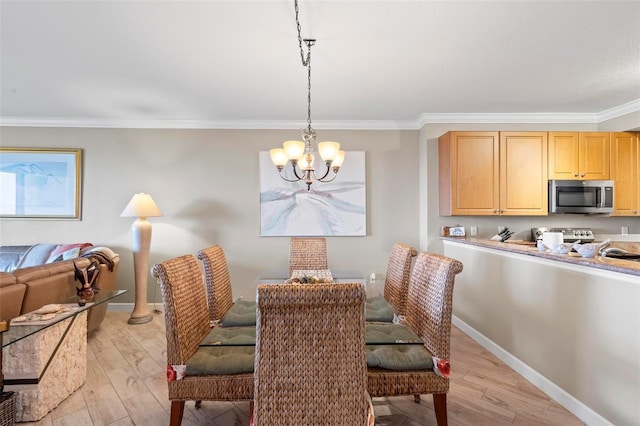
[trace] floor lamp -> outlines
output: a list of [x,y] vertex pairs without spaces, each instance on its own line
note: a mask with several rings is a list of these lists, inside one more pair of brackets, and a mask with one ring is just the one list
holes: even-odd
[[135,281],[135,305],[128,321],[129,324],[142,324],[151,321],[153,316],[148,307],[147,292],[147,281],[149,273],[149,256],[152,228],[152,224],[146,219],[149,217],[158,217],[163,215],[149,194],[139,193],[134,195],[120,215],[122,217],[137,217],[131,227],[132,237],[132,248],[134,261]]

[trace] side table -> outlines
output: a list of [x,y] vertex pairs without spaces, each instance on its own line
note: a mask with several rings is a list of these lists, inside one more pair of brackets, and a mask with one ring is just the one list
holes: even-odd
[[73,297],[60,302],[64,305],[76,305],[71,312],[44,324],[22,325],[12,325],[0,341],[2,348],[0,378],[0,385],[4,384],[5,389],[13,391],[15,400],[15,422],[38,421],[80,387],[86,381],[87,361],[87,311],[126,292],[127,290],[101,291],[94,296],[92,303],[81,307],[77,306],[77,298]]
[[[4,392],[4,379],[1,367],[0,370],[0,426],[12,426],[15,421],[15,396],[13,392]],[[5,320],[0,320],[0,347],[2,347],[3,335],[9,328],[9,322]],[[0,349],[0,368],[2,363],[2,350]]]

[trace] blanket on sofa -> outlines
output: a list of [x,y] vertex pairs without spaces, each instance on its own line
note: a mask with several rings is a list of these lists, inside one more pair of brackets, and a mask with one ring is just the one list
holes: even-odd
[[0,271],[12,273],[14,270],[28,267],[41,265],[57,261],[71,259],[79,257],[82,249],[86,249],[92,247],[92,243],[61,244],[57,244],[39,243],[41,244],[14,246],[4,246],[0,247]]

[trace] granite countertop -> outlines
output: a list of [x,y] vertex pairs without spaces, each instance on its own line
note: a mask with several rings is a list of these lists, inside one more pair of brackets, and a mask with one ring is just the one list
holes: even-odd
[[449,237],[440,237],[446,241],[450,241],[503,251],[525,255],[556,261],[616,272],[626,274],[635,275],[640,277],[640,261],[633,261],[609,258],[605,258],[598,256],[591,258],[582,258],[578,253],[572,252],[568,254],[557,254],[539,251],[531,242],[521,242],[520,244],[516,241],[510,243],[471,238]]

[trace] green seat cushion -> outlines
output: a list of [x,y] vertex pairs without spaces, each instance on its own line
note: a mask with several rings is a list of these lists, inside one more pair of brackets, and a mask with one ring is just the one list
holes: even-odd
[[256,322],[256,305],[255,301],[249,301],[237,300],[231,307],[223,317],[221,323],[224,327],[243,326],[255,326]]
[[200,344],[200,346],[214,346],[223,344],[228,345],[248,346],[255,345],[256,337],[256,326],[247,326],[245,327],[214,327],[205,337]]
[[380,296],[375,297],[367,298],[365,305],[365,321],[392,322],[394,318],[394,309],[384,298]]
[[215,346],[201,346],[186,363],[186,376],[211,375],[219,375],[245,373],[253,372],[254,366],[254,362],[255,348],[243,346],[227,346],[223,347]]
[[366,350],[367,367],[375,367],[392,370],[433,370],[433,363],[432,354],[425,349],[423,345],[367,345]]
[[420,338],[408,325],[391,323],[381,323],[367,322],[365,324],[366,344],[377,344],[381,345],[394,343],[398,344],[407,343],[423,343]]

